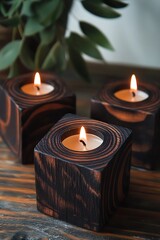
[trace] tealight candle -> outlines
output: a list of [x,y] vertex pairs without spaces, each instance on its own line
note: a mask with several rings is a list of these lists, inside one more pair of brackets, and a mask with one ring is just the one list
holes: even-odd
[[91,117],[98,120],[106,122],[112,124],[118,125],[132,129],[133,133],[132,160],[132,165],[138,167],[142,167],[148,169],[158,169],[160,164],[159,165],[160,153],[159,149],[160,143],[160,129],[159,125],[160,113],[160,91],[159,87],[153,84],[153,80],[151,83],[142,81],[138,83],[138,88],[141,90],[137,90],[137,87],[135,75],[132,75],[130,90],[124,80],[108,81],[106,85],[99,92],[96,96],[91,99]]
[[[0,134],[6,142],[19,161],[25,164],[29,164],[34,162],[33,149],[37,143],[51,127],[51,124],[56,123],[64,114],[68,113],[75,113],[76,101],[76,97],[65,84],[63,80],[57,76],[53,74],[41,73],[41,77],[45,83],[40,83],[40,75],[33,73],[29,73],[27,74],[18,76],[12,79],[7,79],[3,81],[0,81],[0,97],[2,106],[0,112]],[[35,79],[35,83],[33,85],[32,79],[36,78]]]
[[39,75],[38,71],[35,75],[34,79],[34,83],[29,83],[22,86],[21,89],[24,93],[31,95],[44,95],[49,93],[54,90],[54,87],[52,85],[45,83],[41,83],[40,73]]
[[[111,215],[127,195],[129,189],[130,169],[131,147],[131,130],[91,119],[80,117],[76,115],[67,114],[57,122],[39,142],[34,149],[34,162],[35,170],[36,192],[37,206],[38,210],[45,214],[81,227],[96,231],[101,231],[107,223]],[[96,135],[101,138],[98,145],[94,145]],[[89,147],[90,144],[94,149],[91,151],[85,151],[83,147]],[[82,126],[86,127],[86,135],[83,127],[79,136],[77,130]],[[68,148],[71,142],[71,149],[77,146],[78,151],[73,151]],[[68,143],[64,148],[64,140],[68,138]],[[87,137],[92,132],[91,138]],[[68,137],[73,135],[74,139]],[[74,144],[73,140],[78,142]]]
[[69,150],[80,151],[87,151],[92,150],[100,146],[103,142],[103,140],[99,137],[93,134],[87,133],[86,132],[84,127],[82,125],[80,132],[80,134],[72,135],[66,138],[62,141],[62,143],[65,147],[71,149]]
[[133,74],[131,78],[130,87],[130,89],[124,89],[117,91],[114,93],[115,97],[116,97],[121,100],[129,102],[138,102],[146,100],[149,96],[146,92],[137,89],[137,83],[135,75]]

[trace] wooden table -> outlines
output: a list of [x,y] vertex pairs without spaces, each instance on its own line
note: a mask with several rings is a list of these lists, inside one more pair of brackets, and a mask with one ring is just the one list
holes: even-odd
[[[56,239],[61,240],[83,240],[94,239],[98,240],[131,239],[160,239],[160,172],[155,171],[155,172],[132,169],[131,172],[131,182],[129,194],[123,206],[119,208],[111,219],[103,233],[94,233],[54,219],[38,212],[36,206],[36,197],[34,179],[34,165],[24,166],[18,163],[8,148],[0,138],[0,239],[3,240],[16,239],[35,240],[39,239],[48,240]],[[12,237],[15,235],[20,237]]]
[[[160,172],[154,171],[155,172],[132,169],[131,172],[131,182],[129,194],[123,206],[118,209],[110,220],[103,233],[97,233],[85,230],[47,216],[37,211],[36,204],[36,199],[34,175],[34,165],[24,166],[17,162],[17,161],[0,137],[0,240],[53,240],[51,239],[62,240],[116,240],[137,239],[135,240],[148,239],[153,240],[160,239]],[[67,82],[76,94],[77,98],[78,114],[83,116],[89,116],[89,112],[90,98],[96,94],[98,88],[102,86],[103,82],[106,82],[106,74],[104,74],[103,79],[97,81],[92,84],[77,81],[69,75]],[[134,70],[129,68],[126,71],[126,76],[130,76],[129,71],[141,73],[139,69]],[[117,66],[111,71],[115,74],[117,71]],[[156,77],[159,81],[159,70]],[[151,70],[151,76],[156,75]],[[144,76],[144,68],[141,75]],[[101,75],[104,71],[103,67],[103,72],[100,68]],[[124,73],[124,66],[123,68],[123,75]],[[92,71],[95,69],[93,66]],[[16,235],[18,237],[12,237]],[[146,76],[148,76],[148,71]]]

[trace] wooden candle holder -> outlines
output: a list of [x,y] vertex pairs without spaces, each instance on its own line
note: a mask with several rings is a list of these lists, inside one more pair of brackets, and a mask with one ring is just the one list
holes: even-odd
[[143,91],[148,92],[149,96],[146,100],[139,102],[132,103],[120,100],[114,96],[115,92],[121,89],[127,89],[128,87],[124,82],[120,81],[111,81],[113,82],[108,82],[98,94],[97,96],[91,99],[91,117],[98,120],[113,124],[120,125],[133,130],[133,144],[132,151],[133,149],[132,160],[132,165],[148,169],[154,169],[159,168],[160,150],[159,151],[160,141],[160,125],[159,127],[160,119],[160,90],[155,86],[148,83],[141,83],[138,88]]
[[[56,218],[84,228],[96,231],[100,231],[107,222],[110,216],[113,212],[124,199],[128,191],[130,179],[131,140],[131,131],[125,128],[109,125],[105,123],[68,114],[59,121],[38,144],[35,148],[35,171],[36,181],[37,203],[38,210],[48,215]],[[86,128],[86,132],[96,135],[103,139],[103,143],[99,147],[89,151],[76,151],[70,150],[61,143],[66,137],[77,134],[82,125]]]
[[76,99],[74,94],[69,90],[62,80],[58,78],[52,74],[47,74],[41,73],[42,81],[45,80],[45,82],[53,86],[54,86],[54,91],[44,95],[36,96],[25,94],[21,89],[22,85],[29,83],[33,83],[34,79],[34,74],[28,74],[12,79],[7,80],[2,82],[0,88],[0,98],[1,102],[0,119],[0,133],[5,141],[16,156],[23,164],[33,163],[34,149],[35,146],[53,124],[57,122],[61,117],[67,113],[75,113],[75,105]]

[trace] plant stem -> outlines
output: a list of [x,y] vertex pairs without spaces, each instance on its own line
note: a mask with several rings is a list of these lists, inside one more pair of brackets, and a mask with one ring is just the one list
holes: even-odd
[[18,25],[18,30],[21,37],[23,40],[23,32],[21,24]]
[[16,39],[17,29],[17,27],[14,27],[12,33],[12,41]]

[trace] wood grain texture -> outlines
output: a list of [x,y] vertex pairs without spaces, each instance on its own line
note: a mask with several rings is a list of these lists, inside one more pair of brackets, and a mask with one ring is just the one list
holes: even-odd
[[115,92],[121,89],[125,89],[130,88],[122,81],[113,81],[108,82],[100,91],[97,95],[91,99],[91,117],[95,119],[100,120],[105,122],[122,126],[129,128],[133,130],[133,145],[132,164],[135,166],[144,168],[149,169],[156,169],[160,168],[160,152],[159,148],[160,144],[160,129],[159,125],[160,119],[160,89],[152,84],[143,82],[139,84],[139,89],[148,93],[149,94],[149,98],[141,102],[131,103],[127,102],[117,99],[114,95]]
[[69,113],[75,113],[76,109],[76,101],[75,96],[68,88],[64,83],[63,80],[52,74],[46,74],[41,73],[41,77],[43,81],[54,86],[54,90],[48,94],[43,95],[39,96],[35,96],[26,94],[21,91],[21,86],[27,83],[32,83],[34,79],[34,74],[27,74],[14,79],[6,80],[1,83],[0,92],[0,96],[2,107],[0,113],[0,132],[2,136],[10,148],[19,160],[24,164],[33,163],[33,150],[35,146],[53,124],[57,122],[64,114]]
[[33,165],[21,165],[13,155],[1,139],[0,140],[0,239],[5,240],[10,240],[17,233],[21,236],[27,235],[26,240],[54,240],[52,239],[64,240],[126,240],[124,239],[133,240],[137,239],[144,240],[159,240],[160,238],[160,172],[156,171],[150,171],[134,169],[131,169],[131,181],[129,194],[123,206],[119,207],[118,209],[109,221],[108,225],[105,229],[103,233],[97,233],[82,229],[47,216],[37,211],[36,202],[36,197],[34,179],[34,169]]
[[[71,114],[67,114],[60,120],[53,127],[37,145],[35,148],[35,168],[36,180],[37,202],[38,209],[42,212],[49,215],[84,228],[96,231],[101,231],[106,224],[114,211],[124,199],[128,192],[130,177],[131,143],[131,131],[125,128],[109,125],[109,124],[81,117]],[[67,137],[78,133],[81,126],[85,127],[87,133],[91,133],[102,138],[103,142],[99,147],[89,151],[73,151],[65,147],[61,142]]]

